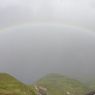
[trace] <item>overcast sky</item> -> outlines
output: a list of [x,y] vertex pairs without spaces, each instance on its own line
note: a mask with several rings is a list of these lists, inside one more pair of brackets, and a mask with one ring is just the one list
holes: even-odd
[[48,73],[60,73],[79,79],[89,78],[95,76],[95,68],[94,70],[95,64],[95,32],[94,34],[95,28],[95,1],[93,0],[0,0],[0,31],[1,29],[0,36],[0,71],[3,72],[8,72],[24,82],[30,83],[38,79],[44,75]]
[[26,23],[31,22],[50,22],[63,23],[69,25],[76,26],[92,30],[93,31],[95,31],[95,26],[94,28],[95,22],[95,1],[93,0],[0,0],[0,24],[1,28],[8,26]]

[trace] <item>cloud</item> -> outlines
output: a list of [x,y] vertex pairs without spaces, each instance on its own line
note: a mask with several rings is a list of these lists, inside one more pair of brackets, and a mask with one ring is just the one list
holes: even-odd
[[19,0],[0,0],[0,6],[1,8],[5,8],[9,6],[17,5],[20,4]]
[[[76,30],[72,30],[71,28],[66,29],[62,27],[59,25],[61,27],[53,27],[53,29],[47,25],[46,26],[42,25],[41,27],[34,27],[28,26],[24,27],[20,27],[10,30],[6,32],[0,32],[0,50],[1,58],[0,56],[1,62],[0,67],[0,71],[8,71],[11,73],[13,73],[21,79],[27,81],[28,81],[29,77],[31,82],[31,79],[41,75],[43,73],[45,74],[53,71],[58,72],[67,73],[72,75],[76,74],[78,75],[82,74],[84,76],[85,74],[90,75],[95,75],[94,73],[95,53],[93,52],[95,47],[95,36],[93,32],[85,32]],[[82,27],[90,30],[95,31],[95,10],[93,6],[92,8],[92,5],[94,1],[92,0],[40,0],[0,0],[0,29],[5,28],[9,26],[12,27],[15,25],[26,23],[41,22],[57,23],[58,24],[60,23],[69,25],[77,27]],[[23,78],[20,77],[23,75]],[[65,64],[64,66],[61,64]],[[51,63],[53,67],[51,67]],[[74,66],[76,67],[74,70]]]
[[[0,5],[1,4],[6,7],[5,9],[7,10],[7,7],[9,7],[10,7],[8,11],[12,9],[14,10],[14,14],[15,12],[14,5],[16,9],[22,11],[18,17],[19,11],[18,13],[17,11],[14,18],[14,15],[11,15],[13,13],[9,13],[12,18],[13,18],[19,22],[18,18],[20,19],[22,17],[23,19],[24,17],[23,21],[26,21],[24,19],[28,19],[26,18],[30,19],[31,22],[35,21],[36,22],[40,22],[38,21],[44,22],[42,21],[46,22],[48,22],[46,21],[51,22],[61,23],[77,26],[87,28],[90,30],[95,31],[95,26],[94,28],[95,22],[95,10],[93,9],[91,3],[92,5],[94,1],[92,0],[93,1],[87,0],[47,0],[49,1],[45,0],[2,0],[4,1],[0,1]],[[5,16],[6,15],[6,11],[5,11],[1,14]],[[2,23],[2,18],[3,19],[6,19],[2,16],[0,23],[1,21]],[[28,15],[26,16],[24,16],[23,13],[26,14]],[[5,22],[3,22],[3,23],[7,23]],[[31,19],[32,16],[32,21]],[[27,21],[28,22],[30,20]]]

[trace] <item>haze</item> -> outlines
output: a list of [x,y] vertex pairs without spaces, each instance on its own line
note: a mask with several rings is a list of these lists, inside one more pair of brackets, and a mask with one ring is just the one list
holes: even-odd
[[0,72],[7,72],[17,77],[18,79],[23,81],[27,83],[31,83],[43,76],[49,73],[59,73],[82,80],[95,78],[95,68],[94,70],[95,62],[95,57],[94,59],[95,53],[95,9],[94,4],[95,4],[94,0],[79,0],[81,1],[73,0],[20,0],[0,0],[0,30],[1,28],[0,37]]
[[47,22],[63,23],[67,25],[76,26],[88,29],[94,31],[95,31],[95,6],[95,1],[93,0],[61,0],[0,0],[0,27],[2,28],[13,25],[21,24],[29,22]]

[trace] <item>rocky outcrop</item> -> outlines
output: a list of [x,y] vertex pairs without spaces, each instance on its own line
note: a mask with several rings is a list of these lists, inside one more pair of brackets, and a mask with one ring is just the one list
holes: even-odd
[[36,91],[37,95],[47,95],[47,88],[40,86],[35,86]]
[[93,91],[91,91],[85,95],[95,95],[95,90]]

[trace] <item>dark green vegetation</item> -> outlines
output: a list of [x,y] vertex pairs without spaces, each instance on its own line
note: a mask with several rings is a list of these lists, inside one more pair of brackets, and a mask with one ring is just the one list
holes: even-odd
[[8,75],[10,74],[0,73],[0,95],[35,95],[35,94],[32,89],[29,88],[31,87],[29,87],[23,83],[19,81],[10,75]]
[[68,78],[68,77],[57,74],[51,74],[49,75],[48,75],[38,81],[38,82],[35,84],[39,86],[39,85],[44,87],[47,88],[48,92],[48,95],[86,95],[84,94],[88,92],[88,88],[83,84],[76,80]]

